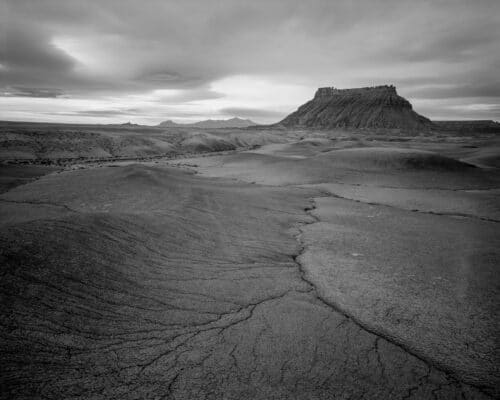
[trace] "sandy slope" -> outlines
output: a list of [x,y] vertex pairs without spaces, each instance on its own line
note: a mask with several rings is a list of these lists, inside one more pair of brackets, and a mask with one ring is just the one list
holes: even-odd
[[50,175],[1,195],[0,255],[3,267],[0,289],[4,306],[1,312],[2,398],[44,397],[49,398],[223,398],[230,399],[431,398],[488,398],[485,394],[447,375],[382,337],[373,334],[320,299],[314,286],[303,278],[305,272],[294,258],[303,252],[297,238],[299,226],[313,228],[315,219],[303,212],[311,205],[310,198],[321,193],[312,189],[271,187],[201,177],[160,166],[130,166],[82,170]]
[[500,174],[495,171],[487,171],[436,153],[417,150],[396,148],[377,148],[353,148],[327,151],[308,157],[299,157],[295,155],[269,154],[264,151],[247,152],[226,156],[219,156],[202,159],[198,158],[182,162],[199,166],[199,171],[208,176],[222,176],[271,185],[297,185],[309,183],[335,183],[409,188],[466,190],[497,188],[500,184]]
[[35,165],[8,165],[0,165],[0,193],[5,192],[17,186],[28,183],[44,175],[57,171],[58,168],[49,166]]
[[301,229],[305,250],[299,259],[308,278],[314,283],[323,299],[347,313],[366,328],[402,345],[405,349],[454,374],[460,379],[485,388],[492,393],[498,390],[500,379],[498,367],[498,320],[495,309],[500,299],[500,288],[496,270],[500,256],[499,202],[498,198],[499,176],[496,170],[476,168],[439,154],[418,150],[395,148],[367,148],[319,151],[313,155],[297,158],[297,154],[285,152],[291,145],[246,154],[189,161],[203,174],[278,186],[315,188],[323,192],[316,197],[316,209],[311,212],[318,221]]
[[315,212],[320,222],[304,228],[304,240],[307,250],[301,258],[310,279],[317,285],[323,297],[360,321],[366,326],[402,344],[411,351],[446,369],[454,371],[459,377],[469,382],[494,389],[499,381],[497,336],[500,326],[495,311],[500,299],[497,272],[500,243],[498,223],[418,213],[334,198],[318,198]]

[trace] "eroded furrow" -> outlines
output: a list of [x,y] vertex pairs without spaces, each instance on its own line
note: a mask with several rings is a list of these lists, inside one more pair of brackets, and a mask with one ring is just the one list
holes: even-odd
[[3,307],[1,312],[2,396],[6,398],[160,398],[185,399],[202,398],[251,399],[410,398],[488,398],[481,391],[461,383],[389,341],[374,334],[321,298],[300,261],[307,246],[301,243],[302,227],[318,222],[309,203],[314,194],[303,189],[266,187],[204,178],[157,167],[131,166],[127,167],[79,171],[21,187],[8,195],[21,203],[38,197],[41,190],[48,201],[66,205],[79,212],[69,215],[60,209],[60,214],[27,220],[21,208],[0,231],[2,271],[0,286]]
[[[394,346],[399,348],[406,353],[408,357],[416,359],[426,365],[428,369],[446,375],[448,379],[447,383],[439,384],[432,393],[433,399],[439,389],[448,385],[461,385],[470,387],[486,396],[495,396],[494,374],[483,381],[477,379],[477,376],[465,374],[457,365],[444,358],[435,357],[431,350],[416,346],[404,334],[400,335],[398,329],[392,326],[380,324],[375,317],[367,318],[352,305],[356,300],[355,296],[346,295],[345,290],[342,286],[344,277],[340,274],[336,275],[332,273],[339,283],[328,288],[328,283],[323,284],[322,279],[331,279],[315,272],[316,264],[321,264],[320,271],[335,270],[338,261],[332,262],[331,266],[323,264],[334,257],[343,258],[348,266],[353,262],[339,255],[349,250],[338,248],[331,248],[330,242],[318,243],[314,241],[317,236],[313,226],[316,224],[321,227],[316,230],[325,236],[322,226],[335,226],[335,221],[343,221],[338,232],[340,242],[347,244],[349,242],[344,237],[343,225],[345,221],[342,217],[334,218],[330,221],[326,222],[321,219],[321,213],[317,212],[316,200],[331,198],[345,200],[376,207],[387,207],[386,205],[355,200],[333,195],[328,196],[316,197],[311,201],[311,206],[304,209],[311,219],[308,223],[301,224],[297,238],[301,245],[300,252],[294,259],[298,264],[301,278],[311,286],[310,293],[323,303],[350,320],[361,329]],[[429,380],[429,373],[424,376],[420,377],[404,398],[411,398],[423,386],[436,384]],[[391,304],[389,300],[377,298],[375,292],[373,296],[376,306],[366,302],[366,308],[373,307],[373,311],[379,312],[377,307],[382,307],[384,303]],[[425,329],[420,321],[412,320],[411,323],[415,329]],[[339,215],[343,216],[344,211],[339,203],[338,208]],[[387,287],[388,294],[397,290],[392,287]],[[362,239],[361,235],[353,234],[357,241]],[[376,214],[373,207],[367,215]],[[362,255],[354,253],[351,259]],[[326,252],[327,256],[323,258],[322,253]],[[336,288],[340,288],[339,293],[335,292]],[[365,278],[360,274],[361,282]],[[351,233],[351,226],[346,230]],[[376,264],[378,260],[371,261]],[[329,295],[324,295],[327,290]],[[326,234],[331,232],[327,229]],[[347,276],[352,279],[351,275]]]

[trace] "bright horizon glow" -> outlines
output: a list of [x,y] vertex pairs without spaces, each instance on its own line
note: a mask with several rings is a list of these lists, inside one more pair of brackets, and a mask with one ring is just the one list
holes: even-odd
[[[172,120],[179,123],[189,123],[207,119],[228,119],[238,116],[224,111],[228,108],[269,109],[277,110],[277,116],[257,118],[254,122],[263,124],[277,122],[313,96],[314,92],[304,86],[276,82],[262,77],[242,76],[234,76],[215,81],[210,86],[210,90],[218,94],[218,99],[191,100],[175,103],[176,98],[182,98],[190,91],[179,89],[156,89],[148,93],[121,96],[105,97],[98,100],[82,98],[68,98],[36,99],[25,97],[0,97],[1,119],[8,120],[24,120],[50,122],[56,121],[82,123],[117,123],[128,122],[154,125],[166,120]],[[77,113],[97,114],[107,112],[111,115],[105,116],[80,115]],[[35,119],[30,119],[30,113],[36,115]]]

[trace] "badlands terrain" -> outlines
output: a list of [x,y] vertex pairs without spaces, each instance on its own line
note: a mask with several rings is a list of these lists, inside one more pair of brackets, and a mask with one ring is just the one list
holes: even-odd
[[499,345],[500,175],[500,129],[493,122],[435,123],[417,114],[389,87],[365,92],[323,92],[278,125],[245,128],[148,127],[129,124],[96,126],[1,122],[0,260],[2,266],[0,328],[2,398],[97,399],[492,399],[500,397]]

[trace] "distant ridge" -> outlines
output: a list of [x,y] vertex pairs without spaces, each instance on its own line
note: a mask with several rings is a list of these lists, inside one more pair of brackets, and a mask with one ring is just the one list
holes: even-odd
[[285,118],[279,124],[286,127],[306,127],[323,129],[344,127],[351,128],[392,128],[415,129],[428,128],[432,126],[432,122],[414,111],[410,102],[397,94],[395,86],[389,85],[347,89],[338,89],[334,87],[324,87],[317,90],[313,99],[301,106],[296,111]]
[[469,133],[473,132],[480,133],[495,133],[500,134],[500,123],[496,121],[490,120],[446,120],[440,121],[438,120],[433,122],[437,129],[441,131],[452,131],[460,133]]
[[210,119],[193,123],[187,124],[182,124],[176,123],[170,120],[164,121],[156,126],[163,127],[186,127],[209,128],[243,128],[258,125],[249,119],[243,119],[235,117],[230,119],[224,120],[214,120]]

